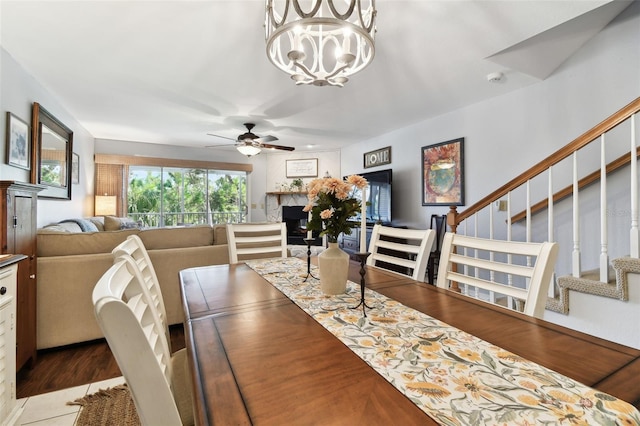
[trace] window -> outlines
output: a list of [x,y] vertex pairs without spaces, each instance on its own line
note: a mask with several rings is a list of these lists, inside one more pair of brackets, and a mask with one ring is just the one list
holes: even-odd
[[148,227],[246,222],[247,210],[247,172],[165,167],[130,166],[127,193],[128,216]]
[[106,195],[115,195],[117,199],[117,215],[130,217],[148,227],[153,227],[200,224],[234,223],[247,221],[247,195],[248,175],[252,170],[252,164],[217,162],[103,154],[95,154],[96,170],[95,194]]

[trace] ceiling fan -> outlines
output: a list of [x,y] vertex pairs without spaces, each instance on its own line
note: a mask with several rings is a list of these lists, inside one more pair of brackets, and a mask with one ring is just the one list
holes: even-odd
[[[255,123],[244,123],[244,126],[247,128],[247,132],[239,135],[234,139],[219,135],[208,133],[208,135],[236,141],[233,144],[241,153],[250,157],[251,156],[259,154],[262,149],[272,149],[289,151],[293,151],[296,148],[292,147],[272,144],[266,142],[278,141],[277,137],[269,135],[260,137],[250,131],[255,127]],[[216,147],[223,146],[225,145],[216,145],[207,147]]]

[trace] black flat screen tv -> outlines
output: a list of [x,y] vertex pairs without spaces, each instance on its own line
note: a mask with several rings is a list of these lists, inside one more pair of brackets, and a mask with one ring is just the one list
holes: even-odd
[[[365,173],[361,173],[360,176],[364,177],[368,182],[366,194],[368,204],[366,212],[366,219],[367,225],[379,224],[390,225],[392,220],[392,168],[383,170]],[[356,189],[355,196],[361,199],[361,191]],[[361,221],[360,213],[354,220]]]

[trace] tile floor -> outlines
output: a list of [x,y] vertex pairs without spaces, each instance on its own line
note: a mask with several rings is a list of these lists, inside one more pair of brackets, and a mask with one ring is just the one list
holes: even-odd
[[67,402],[80,398],[88,394],[95,393],[100,389],[104,389],[124,383],[124,379],[121,377],[116,378],[39,395],[20,399],[17,402],[18,406],[24,407],[20,420],[20,425],[46,426],[74,426],[81,407],[77,405],[67,405]]

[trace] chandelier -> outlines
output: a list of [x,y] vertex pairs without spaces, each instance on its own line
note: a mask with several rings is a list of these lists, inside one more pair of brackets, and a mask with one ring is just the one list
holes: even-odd
[[374,42],[376,13],[375,0],[308,0],[304,1],[309,11],[303,10],[300,0],[266,0],[266,51],[271,62],[277,67],[290,75],[297,85],[334,86],[343,87],[351,75],[360,71],[370,64],[375,54],[375,46]]

